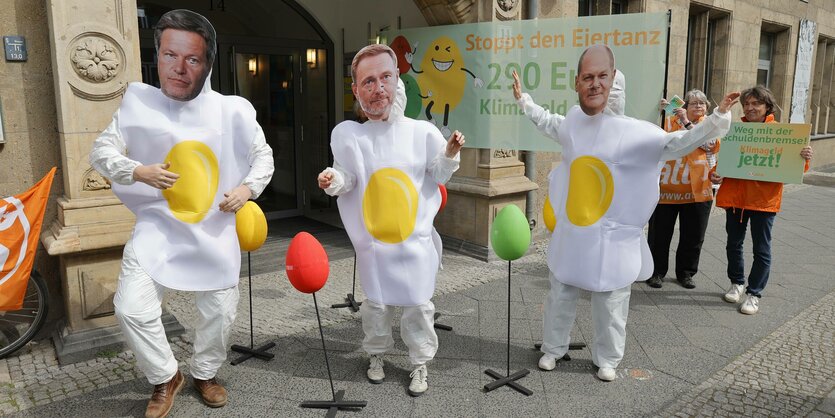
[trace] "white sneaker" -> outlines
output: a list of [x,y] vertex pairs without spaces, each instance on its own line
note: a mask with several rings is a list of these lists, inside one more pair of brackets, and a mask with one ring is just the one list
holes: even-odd
[[759,298],[755,296],[751,295],[746,295],[746,297],[739,309],[741,313],[751,315],[758,313]]
[[414,370],[410,374],[411,379],[412,379],[408,389],[408,392],[411,396],[416,397],[421,395],[428,390],[427,375],[427,369],[426,365],[421,365]]
[[375,384],[379,384],[384,381],[385,375],[383,368],[384,363],[382,354],[375,355],[371,355],[370,358],[369,367],[367,371],[367,376],[370,382]]
[[731,303],[735,303],[739,302],[740,298],[744,292],[744,285],[732,284],[730,288],[727,293],[722,298],[727,302]]
[[600,380],[608,382],[615,380],[616,376],[616,372],[614,368],[599,368],[598,373],[597,371],[597,376]]
[[544,353],[540,359],[538,363],[538,367],[542,370],[549,371],[553,370],[556,366],[557,357],[553,355],[548,353]]

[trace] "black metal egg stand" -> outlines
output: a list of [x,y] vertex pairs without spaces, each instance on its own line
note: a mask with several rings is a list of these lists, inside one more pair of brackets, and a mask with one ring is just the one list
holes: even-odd
[[274,358],[274,354],[266,351],[275,347],[275,342],[269,342],[261,346],[256,348],[254,344],[253,313],[252,293],[251,252],[247,251],[247,257],[249,292],[249,306],[250,328],[250,346],[248,347],[236,344],[232,345],[230,349],[243,355],[231,361],[231,365],[237,365],[251,358],[255,357],[268,362]]

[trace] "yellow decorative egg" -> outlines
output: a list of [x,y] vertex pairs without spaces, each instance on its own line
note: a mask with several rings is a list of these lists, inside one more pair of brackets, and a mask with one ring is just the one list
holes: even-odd
[[370,235],[376,239],[383,242],[393,244],[402,242],[411,235],[415,227],[418,207],[418,196],[415,186],[407,174],[397,168],[383,168],[373,173],[368,182],[363,197],[362,207],[365,226]]
[[556,224],[555,212],[551,204],[548,195],[546,197],[543,208],[543,220],[546,227],[550,232],[553,232]]
[[569,221],[573,224],[579,226],[588,226],[597,222],[607,211],[611,205],[614,189],[614,185],[611,172],[603,161],[595,157],[589,156],[582,156],[573,161],[570,168],[568,194],[566,202],[566,214]]
[[247,201],[241,209],[236,212],[236,230],[239,241],[240,247],[243,251],[254,251],[261,247],[267,238],[268,226],[264,213],[258,205],[252,201]]
[[217,159],[210,147],[200,141],[188,140],[177,144],[171,149],[166,157],[165,162],[170,163],[169,171],[181,175],[171,188],[162,191],[162,195],[168,203],[169,209],[176,218],[185,223],[198,223],[203,219],[211,208],[218,188],[219,172]]

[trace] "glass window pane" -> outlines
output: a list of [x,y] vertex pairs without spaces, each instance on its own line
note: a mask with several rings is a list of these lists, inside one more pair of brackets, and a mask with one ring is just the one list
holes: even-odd
[[578,12],[578,16],[590,16],[591,14],[591,4],[590,0],[581,0],[579,1]]
[[772,48],[774,36],[773,33],[761,32],[760,44],[759,49],[759,59],[764,60],[770,60],[772,56]]
[[762,85],[768,87],[768,70],[758,69],[757,74],[757,85]]
[[236,53],[235,68],[238,94],[250,101],[256,111],[256,117],[263,130],[268,144],[272,148],[275,167],[275,172],[271,181],[257,200],[263,211],[267,213],[298,208],[296,188],[296,141],[294,95],[296,78],[294,72],[294,57],[290,55]]

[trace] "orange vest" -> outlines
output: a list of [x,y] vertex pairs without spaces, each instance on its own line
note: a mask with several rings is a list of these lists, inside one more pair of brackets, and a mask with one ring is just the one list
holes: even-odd
[[[767,212],[779,212],[781,204],[783,187],[783,183],[731,178],[724,178],[716,198],[716,206],[723,208],[737,208],[745,210],[753,210]],[[767,123],[776,123],[773,115],[768,115],[764,122]],[[809,170],[809,162],[806,161],[804,172]],[[748,122],[746,118],[742,117],[742,122]]]
[[[709,175],[710,169],[705,150],[699,147],[687,155],[674,160],[666,161],[662,168],[660,180],[660,191],[659,204],[681,204],[710,201],[713,197]],[[683,129],[676,116],[671,116],[667,121],[666,131],[671,132]],[[718,138],[711,152],[717,153],[720,147]],[[702,121],[703,117],[696,122]]]

